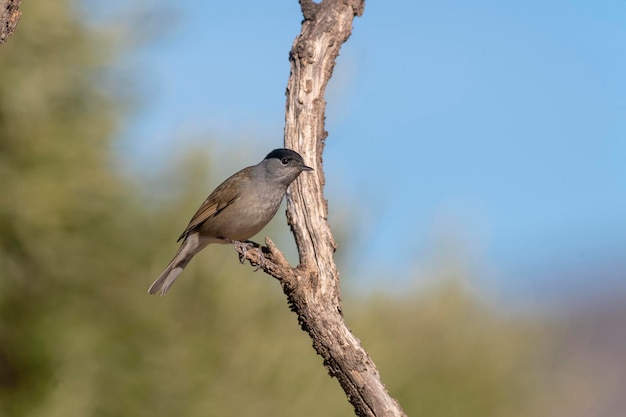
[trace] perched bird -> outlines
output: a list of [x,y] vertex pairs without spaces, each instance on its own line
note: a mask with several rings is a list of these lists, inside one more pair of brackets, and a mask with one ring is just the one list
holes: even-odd
[[227,179],[214,190],[201,205],[178,240],[182,240],[182,244],[171,262],[149,288],[149,293],[154,294],[159,291],[163,296],[193,257],[207,245],[213,243],[225,244],[249,239],[267,225],[277,212],[288,187],[303,171],[313,170],[304,164],[303,158],[295,151],[288,149],[274,149],[259,164],[242,169]]

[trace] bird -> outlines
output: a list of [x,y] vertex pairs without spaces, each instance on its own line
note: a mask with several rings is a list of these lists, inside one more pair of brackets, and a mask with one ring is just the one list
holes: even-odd
[[291,149],[281,148],[272,151],[258,164],[241,169],[221,183],[202,203],[177,241],[183,241],[172,260],[149,288],[149,294],[155,294],[160,291],[161,297],[165,294],[194,256],[208,245],[214,243],[226,244],[248,240],[262,230],[276,214],[290,184],[304,171],[314,170],[305,164],[301,155]]

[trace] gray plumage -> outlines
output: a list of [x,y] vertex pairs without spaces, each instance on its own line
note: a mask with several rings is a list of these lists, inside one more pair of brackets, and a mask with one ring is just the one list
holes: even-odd
[[294,151],[287,149],[276,149],[268,154],[259,164],[242,169],[227,179],[214,190],[201,205],[178,240],[182,240],[181,246],[170,263],[149,288],[150,295],[159,292],[164,295],[190,261],[198,252],[211,243],[228,243],[247,240],[259,232],[275,215],[289,186],[302,171],[309,171],[313,169],[304,164],[302,157]]

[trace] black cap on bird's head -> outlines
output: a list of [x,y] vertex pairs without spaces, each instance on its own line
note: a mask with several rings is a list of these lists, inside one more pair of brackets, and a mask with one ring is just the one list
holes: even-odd
[[294,164],[294,163],[300,167],[302,171],[309,171],[313,170],[313,168],[306,166],[303,159],[300,154],[292,150],[284,148],[280,148],[272,151],[265,157],[265,161],[266,160],[274,158],[280,160],[283,165]]

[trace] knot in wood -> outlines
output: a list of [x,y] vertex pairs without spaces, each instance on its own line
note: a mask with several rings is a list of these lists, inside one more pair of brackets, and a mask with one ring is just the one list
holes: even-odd
[[314,62],[315,53],[315,49],[311,42],[305,40],[298,43],[296,47],[297,51],[298,58],[305,63],[310,64]]

